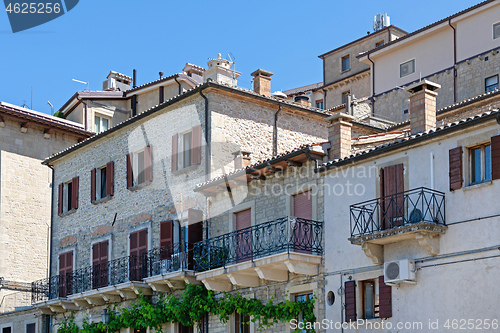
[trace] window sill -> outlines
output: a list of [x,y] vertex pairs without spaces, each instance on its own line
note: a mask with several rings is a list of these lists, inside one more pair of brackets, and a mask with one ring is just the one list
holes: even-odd
[[128,188],[128,190],[132,191],[136,191],[148,186],[153,182],[151,181],[146,181],[137,185],[135,185],[132,187]]
[[351,71],[351,68],[347,69],[342,71],[341,69],[341,74],[347,73]]
[[72,209],[68,211],[58,215],[61,217],[64,217],[72,214],[76,212],[77,210],[77,208],[73,208],[75,209]]
[[108,196],[94,201],[91,203],[95,205],[106,202],[112,199],[114,197],[112,196]]
[[192,172],[193,171],[198,169],[198,167],[202,164],[196,164],[185,168],[174,171],[171,173],[175,176],[177,176]]
[[464,187],[464,190],[471,190],[477,188],[483,187],[485,186],[492,185],[492,180],[487,180],[489,181],[485,181],[478,183],[471,184],[469,185]]

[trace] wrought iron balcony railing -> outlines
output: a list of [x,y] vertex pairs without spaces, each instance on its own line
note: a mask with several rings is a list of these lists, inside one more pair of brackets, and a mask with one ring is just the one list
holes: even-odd
[[159,248],[152,249],[145,254],[145,276],[149,277],[166,274],[172,272],[183,270],[193,270],[193,244],[189,243],[177,243],[170,246],[166,246]]
[[212,238],[199,242],[194,245],[194,267],[196,271],[204,271],[220,267],[252,260],[276,254],[287,252],[293,252],[315,254],[322,254],[323,249],[322,245],[323,223],[321,222],[292,217],[285,217],[279,219],[267,222],[257,225]]
[[128,282],[141,281],[146,275],[145,255],[141,259],[133,255],[132,256],[124,257],[113,260],[106,263],[89,266],[79,269],[65,275],[59,275],[36,281],[32,283],[32,304],[47,300],[66,297],[66,296],[108,286]]
[[422,187],[396,194],[356,204],[350,206],[350,220],[351,238],[359,237],[372,234],[378,232],[416,223],[425,222],[433,224],[445,225],[445,194],[441,192]]

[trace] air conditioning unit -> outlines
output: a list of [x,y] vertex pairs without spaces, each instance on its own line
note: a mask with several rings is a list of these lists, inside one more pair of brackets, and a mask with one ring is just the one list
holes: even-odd
[[106,79],[108,80],[103,81],[103,91],[112,91],[116,89],[116,81],[112,78]]
[[412,283],[412,284],[416,283],[415,272],[415,261],[411,259],[404,259],[402,260],[387,262],[384,263],[384,282],[387,284]]

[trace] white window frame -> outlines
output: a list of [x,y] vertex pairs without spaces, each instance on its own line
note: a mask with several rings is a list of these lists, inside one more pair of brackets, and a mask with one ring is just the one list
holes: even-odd
[[495,28],[499,27],[500,29],[500,22],[496,22],[498,23],[494,23],[493,26],[493,33],[492,31],[493,35],[493,40],[500,38],[500,31],[499,33],[496,37],[495,34]]
[[14,333],[13,328],[13,322],[9,322],[11,323],[0,324],[0,333],[2,332],[4,328],[11,328],[11,333]]
[[[94,117],[94,132],[98,133],[100,133],[105,131],[101,130],[102,128],[102,123],[103,119],[106,119],[108,122],[108,130],[111,126],[111,119],[103,115],[99,114],[95,114]],[[97,117],[99,120],[99,132],[97,130],[95,124]]]
[[484,92],[489,92],[487,91],[486,80],[487,80],[491,78],[496,77],[497,79],[497,87],[494,89],[489,91],[492,91],[496,89],[499,89],[500,85],[500,76],[499,74],[495,74],[487,77],[485,77],[484,82]]
[[[469,186],[470,186],[492,181],[492,169],[490,164],[490,171],[489,179],[486,179],[486,160],[485,147],[490,146],[490,162],[491,164],[491,142],[488,141],[481,144],[475,145],[468,148],[469,180]],[[474,170],[472,162],[472,151],[476,149],[480,149],[480,169],[481,179],[472,183],[473,175]]]
[[[145,148],[143,148],[138,150],[133,153],[133,163],[132,167],[133,171],[133,186],[137,186],[141,184],[145,183],[145,179],[143,182],[139,183],[139,176],[140,172],[139,167],[139,154],[143,152],[143,167],[145,163]],[[143,174],[143,178],[145,169],[142,170]]]
[[[416,71],[416,60],[417,59],[413,58],[399,64],[399,68],[400,78],[406,77],[410,75],[415,73]],[[413,72],[409,73],[405,75],[402,75],[401,68],[402,68],[401,66],[405,64],[406,64],[412,62],[413,62]]]
[[177,162],[177,170],[180,170],[188,168],[194,164],[192,164],[191,155],[190,157],[190,161],[189,165],[185,166],[185,160],[184,155],[186,150],[184,136],[188,134],[191,134],[191,145],[188,149],[190,154],[193,147],[193,134],[192,130],[189,130],[178,134],[178,150],[177,157],[178,155]]

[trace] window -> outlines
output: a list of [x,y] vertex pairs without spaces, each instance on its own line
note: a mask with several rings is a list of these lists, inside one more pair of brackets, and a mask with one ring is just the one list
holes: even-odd
[[73,261],[73,251],[69,251],[59,255],[59,297],[66,297],[67,295],[71,295],[72,291],[72,283]]
[[470,153],[470,183],[473,184],[484,182],[492,179],[491,164],[491,147],[489,143],[475,147],[469,149]]
[[130,273],[129,272],[131,281],[139,281],[143,278],[145,273],[142,268],[141,259],[145,254],[148,250],[148,228],[130,233],[129,238],[129,253],[131,258],[133,258],[131,262]]
[[377,48],[384,45],[385,43],[383,40],[378,42],[375,44],[375,47]]
[[185,168],[191,166],[191,159],[192,139],[192,132],[189,132],[182,135],[182,144],[183,150],[182,167]]
[[485,79],[485,92],[489,92],[499,88],[499,79],[498,75],[494,75]]
[[3,327],[2,329],[2,333],[12,333],[12,329],[9,325],[9,327]]
[[176,134],[172,136],[172,171],[176,171],[180,169],[186,168],[193,165],[197,165],[201,163],[201,138],[202,134],[201,125],[199,125],[192,128],[192,130],[181,134]]
[[341,66],[342,72],[349,70],[351,68],[350,65],[350,56],[348,55],[341,57]]
[[495,39],[500,38],[500,22],[493,25],[493,39]]
[[321,109],[325,108],[324,107],[324,105],[323,100],[316,100],[315,104],[316,106],[316,108]]
[[92,169],[91,174],[91,202],[111,196],[114,194],[113,187],[114,183],[113,179],[114,175],[113,168],[114,170],[114,162],[108,162],[105,166],[98,168]]
[[35,333],[36,331],[36,324],[34,323],[28,323],[30,324],[26,324],[26,333]]
[[78,200],[79,178],[75,176],[71,181],[64,183],[59,183],[58,207],[58,213],[61,214],[78,208]]
[[350,91],[345,91],[347,92],[343,92],[342,95],[342,104],[346,104],[348,100],[348,95],[350,95]]
[[127,188],[131,188],[139,185],[146,182],[152,181],[152,148],[148,145],[143,149],[127,155]]
[[179,324],[179,333],[194,333],[194,329],[193,326],[185,326],[181,324]]
[[[306,292],[308,293],[296,294],[295,297],[295,302],[304,302],[312,298],[313,297],[313,293],[311,292]],[[300,313],[297,319],[297,323],[304,322],[303,313]],[[306,330],[302,330],[299,332],[306,332]]]
[[415,72],[415,59],[413,59],[404,63],[400,64],[400,76],[401,78],[411,74]]
[[376,286],[375,280],[371,280],[367,281],[362,281],[362,290],[363,312],[363,319],[370,319],[379,317],[379,302],[378,295],[375,290],[375,284]]
[[94,130],[96,133],[100,133],[105,131],[109,129],[110,120],[107,118],[100,116],[95,115],[95,126]]
[[109,246],[109,241],[108,240],[92,244],[92,289],[100,288],[108,286],[108,278]]
[[236,313],[235,314],[235,333],[250,333],[250,316],[242,314]]

